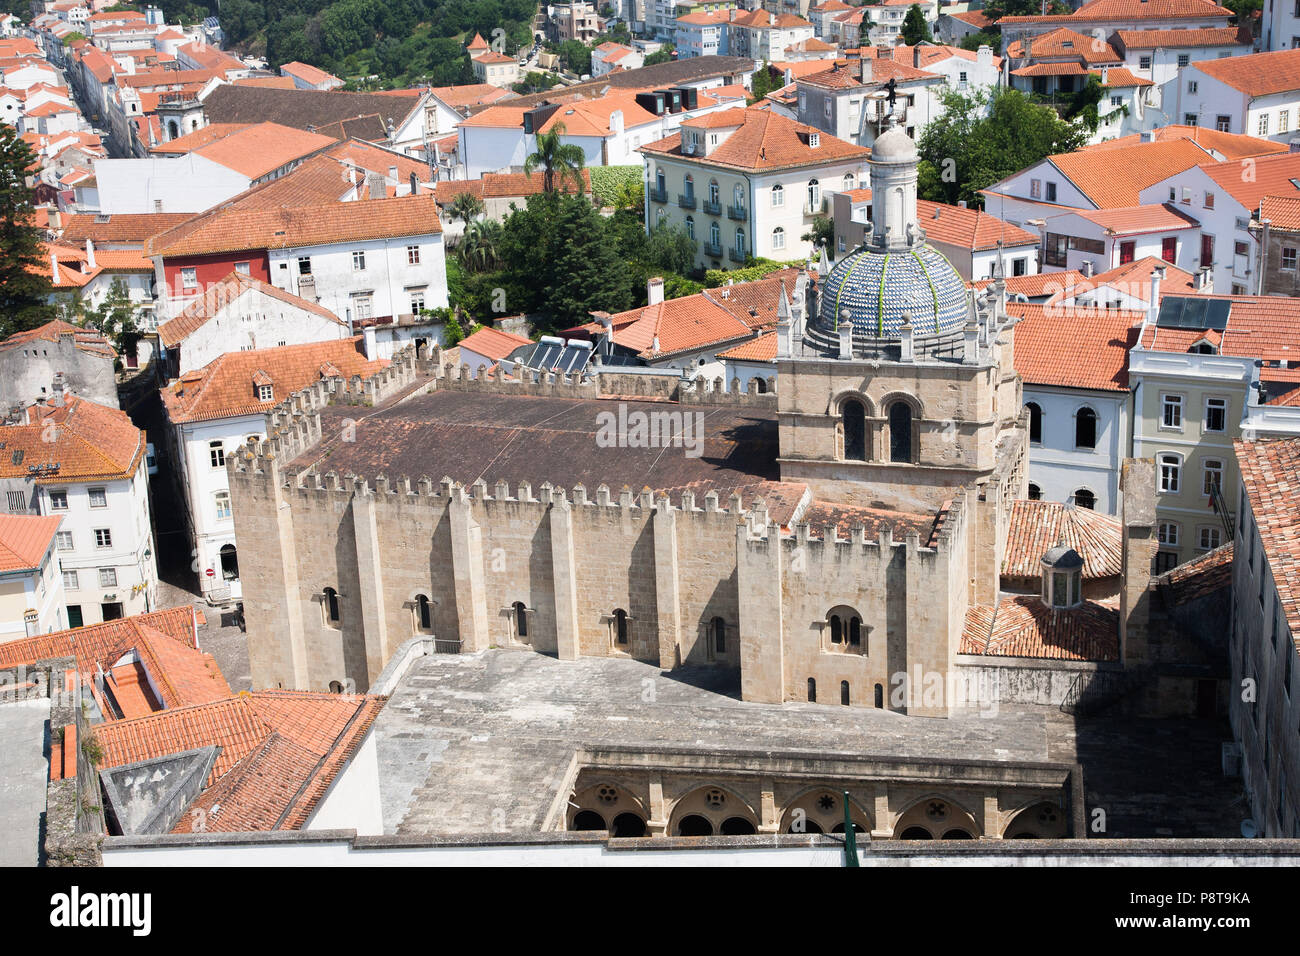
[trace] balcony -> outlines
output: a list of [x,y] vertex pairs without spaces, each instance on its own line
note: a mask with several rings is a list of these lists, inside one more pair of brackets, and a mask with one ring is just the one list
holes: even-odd
[[733,247],[728,250],[728,258],[733,262],[743,264],[746,260],[746,250]]
[[706,199],[702,203],[702,211],[706,214],[716,216],[721,216],[721,206],[720,202]]
[[747,217],[747,210],[745,206],[728,205],[727,210],[728,218],[737,221],[746,221]]
[[712,243],[705,241],[702,245],[704,255],[715,258],[721,258],[722,254],[722,248],[720,243]]
[[804,204],[803,214],[806,216],[818,216],[826,214],[827,204],[826,197],[822,197],[815,202],[809,201]]
[[697,204],[696,197],[692,194],[678,194],[677,199],[677,203],[681,208],[694,210]]
[[659,203],[668,203],[668,197],[666,189],[660,189],[652,187],[648,191],[649,201]]

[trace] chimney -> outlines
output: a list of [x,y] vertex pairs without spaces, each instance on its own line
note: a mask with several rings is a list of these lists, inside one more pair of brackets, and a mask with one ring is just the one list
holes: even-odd
[[1122,538],[1121,552],[1120,637],[1121,663],[1140,662],[1148,659],[1149,605],[1150,574],[1157,546],[1154,526],[1156,522],[1156,472],[1154,458],[1129,458],[1122,462],[1120,487]]
[[1140,132],[1140,143],[1150,143],[1155,142],[1155,135],[1153,130],[1144,130]]
[[1093,277],[1095,271],[1095,267],[1092,260],[1085,260],[1081,265],[1081,271],[1084,276],[1089,278]]
[[959,200],[957,204],[959,208],[964,209],[968,209],[968,204],[967,200]]
[[61,219],[61,212],[56,208],[50,210],[48,218],[51,229],[56,230],[61,230],[62,226]]
[[410,195],[418,195],[418,181],[415,173],[411,172],[409,179]]
[[86,240],[86,252],[88,268],[93,271],[97,266],[93,241],[88,237]]
[[52,281],[54,285],[58,285],[60,281],[58,258],[56,253],[51,252],[50,257]]
[[377,353],[377,334],[375,325],[369,325],[363,331],[363,341],[366,358],[371,361],[376,361],[380,358]]
[[1108,85],[1108,66],[1103,65],[1101,68],[1101,74],[1100,81],[1102,86]]
[[1206,265],[1201,267],[1198,271],[1195,278],[1195,287],[1198,292],[1207,292],[1211,290],[1212,286],[1212,270],[1210,266]]
[[894,50],[892,46],[881,45],[877,47],[877,58],[883,60],[894,60]]
[[611,135],[618,135],[624,133],[624,113],[620,110],[614,110],[609,117],[609,127]]
[[664,278],[656,276],[647,280],[647,291],[648,305],[652,306],[660,304],[664,301]]
[[1147,314],[1147,322],[1154,326],[1159,313],[1159,297],[1161,281],[1164,275],[1164,269],[1156,266],[1151,273],[1150,292]]
[[1294,138],[1289,141],[1289,153],[1295,153],[1300,152],[1300,138]]
[[922,51],[918,43],[918,45],[912,47],[913,59],[913,67],[919,69],[922,67]]

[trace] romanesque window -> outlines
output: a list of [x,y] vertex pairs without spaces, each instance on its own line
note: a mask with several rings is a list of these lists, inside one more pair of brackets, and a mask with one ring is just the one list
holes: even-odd
[[808,702],[816,702],[816,682],[814,678],[807,678],[807,696]]
[[841,417],[843,432],[843,456],[845,460],[865,461],[867,457],[865,420],[865,406],[859,401],[850,398],[844,402],[841,409]]
[[912,409],[906,402],[896,401],[890,406],[888,414],[890,437],[890,462],[913,463]]
[[1042,492],[1040,486],[1031,482],[1028,486],[1028,500],[1037,501],[1042,499]]
[[848,681],[841,681],[840,690],[841,705],[846,706],[850,706],[850,686]]
[[1075,441],[1076,448],[1083,449],[1092,449],[1096,448],[1097,432],[1097,415],[1091,408],[1085,406],[1077,411],[1075,419],[1076,430]]
[[713,649],[716,654],[725,654],[726,650],[726,627],[724,619],[720,617],[713,617],[711,624],[711,632],[713,643]]
[[884,703],[884,698],[883,685],[877,683],[874,687],[874,707],[877,709],[883,709]]
[[432,633],[432,619],[431,602],[425,594],[419,594],[415,597],[414,606],[415,618],[417,629],[422,632]]
[[332,625],[336,625],[340,623],[340,608],[337,591],[335,589],[326,587],[323,593],[323,606],[326,622]]
[[516,637],[522,640],[528,637],[528,630],[527,611],[525,605],[521,602],[515,602],[512,607],[513,611]]
[[1075,506],[1091,510],[1095,510],[1096,502],[1096,497],[1094,493],[1086,488],[1080,488],[1075,491],[1073,495]]
[[622,609],[617,609],[614,613],[613,621],[614,641],[616,645],[625,646],[629,643],[629,619],[626,611]]
[[1042,440],[1042,408],[1036,403],[1030,402],[1025,404],[1030,413],[1030,442],[1033,444],[1041,444]]

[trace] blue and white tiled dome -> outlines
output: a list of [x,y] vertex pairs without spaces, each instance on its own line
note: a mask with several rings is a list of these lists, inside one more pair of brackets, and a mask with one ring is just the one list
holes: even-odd
[[856,337],[890,340],[899,338],[905,315],[910,315],[914,336],[923,337],[961,332],[967,321],[967,294],[963,280],[946,257],[927,245],[919,244],[913,248],[890,252],[868,246],[860,248],[841,259],[826,278],[822,292],[819,323],[827,332],[836,328],[846,308]]

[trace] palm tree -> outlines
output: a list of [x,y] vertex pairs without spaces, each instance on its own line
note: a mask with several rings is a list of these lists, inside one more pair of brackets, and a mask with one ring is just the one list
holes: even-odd
[[503,230],[501,223],[489,220],[469,222],[459,247],[459,257],[466,268],[473,272],[486,272],[497,264],[499,243]]
[[530,176],[534,170],[540,167],[543,171],[543,187],[546,192],[552,192],[567,180],[571,181],[580,194],[584,187],[581,172],[585,164],[585,154],[578,145],[562,143],[560,137],[565,130],[564,123],[556,123],[549,132],[539,133],[536,137],[536,151],[527,157],[524,166],[525,175]]
[[453,223],[458,219],[463,220],[468,228],[471,221],[484,212],[484,202],[470,192],[462,192],[454,196],[448,210]]

